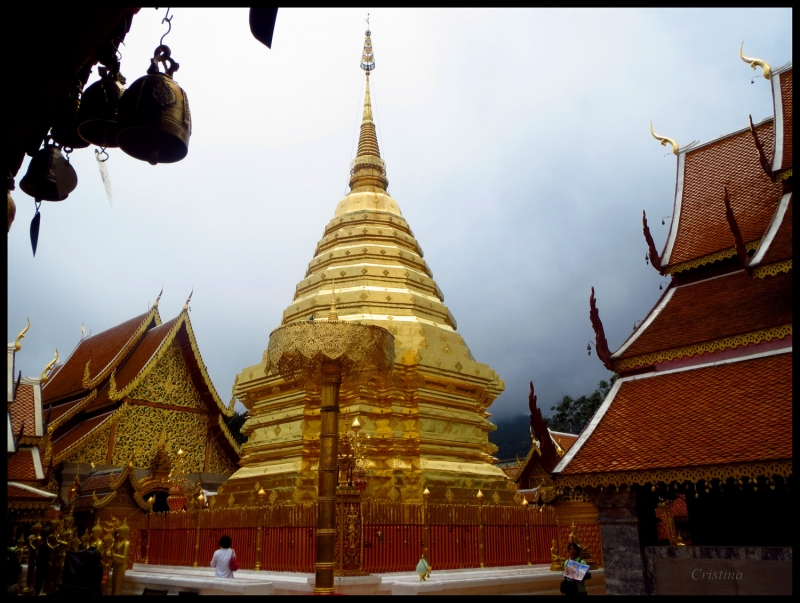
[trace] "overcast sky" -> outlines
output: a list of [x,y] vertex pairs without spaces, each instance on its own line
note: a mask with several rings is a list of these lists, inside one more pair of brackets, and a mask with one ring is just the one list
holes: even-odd
[[[611,349],[616,349],[657,300],[662,279],[645,261],[646,245],[641,230],[641,211],[646,209],[657,246],[663,247],[673,203],[677,159],[649,135],[648,125],[680,142],[707,141],[773,114],[769,84],[739,59],[738,48],[777,67],[791,60],[792,10],[371,10],[375,63],[371,95],[392,194],[409,222],[464,337],[477,360],[490,364],[505,381],[506,391],[490,409],[496,418],[526,412],[527,381],[534,380],[541,405],[548,408],[564,395],[588,394],[608,373],[585,346],[594,335],[588,318],[590,286],[594,287]],[[107,164],[113,189],[113,207],[106,198],[92,147],[72,154],[80,184],[64,203],[43,203],[39,247],[33,259],[28,234],[34,201],[16,189],[17,218],[8,236],[8,341],[12,341],[29,316],[32,323],[17,362],[24,375],[38,376],[57,348],[64,359],[80,340],[82,323],[95,334],[145,311],[165,286],[160,308],[164,321],[176,316],[193,286],[191,318],[205,363],[222,398],[229,399],[235,374],[258,361],[315,252],[315,246],[346,188],[362,103],[364,73],[360,68],[366,10],[279,9],[271,50],[249,33],[248,9],[176,9],[167,43],[180,67],[174,78],[188,92],[194,128],[187,158],[177,164],[152,166],[112,149]],[[122,48],[122,71],[129,84],[144,74],[163,31],[164,9],[141,9]]]

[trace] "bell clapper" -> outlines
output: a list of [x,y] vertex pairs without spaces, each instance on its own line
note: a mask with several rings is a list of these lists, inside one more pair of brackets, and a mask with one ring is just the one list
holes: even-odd
[[33,255],[35,257],[37,248],[40,224],[40,213],[41,199],[36,198],[35,201],[35,213],[30,226],[30,233]]
[[105,191],[111,206],[113,207],[111,182],[106,163],[109,158],[109,156],[104,146],[99,149],[95,149],[95,156],[98,166]]

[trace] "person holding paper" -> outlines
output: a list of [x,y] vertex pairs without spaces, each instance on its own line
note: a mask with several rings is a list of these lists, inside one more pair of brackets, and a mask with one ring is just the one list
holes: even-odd
[[588,565],[584,563],[580,556],[580,546],[573,542],[568,545],[568,558],[564,562],[564,579],[561,584],[560,591],[565,595],[587,595],[585,580],[591,578]]

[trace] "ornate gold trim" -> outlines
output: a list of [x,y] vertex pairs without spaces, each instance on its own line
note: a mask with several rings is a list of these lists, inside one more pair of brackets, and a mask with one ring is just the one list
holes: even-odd
[[[663,273],[672,275],[689,269],[694,268],[721,260],[736,256],[736,247],[731,247],[726,249],[677,264],[665,268]],[[761,243],[761,239],[749,242],[745,245],[746,251],[757,250]]]
[[669,361],[685,357],[691,357],[698,354],[707,353],[759,343],[777,338],[782,339],[788,335],[792,335],[792,324],[777,327],[688,346],[625,359],[615,362],[614,367],[616,372],[633,369],[638,367],[647,366],[660,362]]
[[57,464],[61,462],[70,454],[77,449],[90,438],[103,432],[111,427],[118,419],[120,409],[118,409],[93,429],[58,454],[53,456],[53,463]]
[[229,407],[226,407],[219,396],[207,371],[207,369],[202,359],[190,321],[187,314],[185,314],[185,320],[187,332],[192,350],[197,360],[202,375],[207,387],[219,409],[226,417],[232,417],[234,414],[234,407],[231,403]]
[[[107,495],[107,496],[102,499],[98,499],[93,502],[93,507],[96,509],[101,509],[108,505],[115,499],[118,491],[114,490]],[[97,499],[96,495],[94,498]]]
[[606,473],[571,475],[553,475],[556,485],[561,488],[622,486],[654,484],[661,482],[665,484],[719,480],[766,477],[778,476],[786,478],[792,475],[792,460],[761,463],[726,465],[716,465],[692,468],[688,467],[619,473]]
[[47,501],[7,501],[7,508],[12,509],[34,509],[45,510],[51,507],[54,502],[49,500]]
[[239,457],[241,457],[241,446],[233,437],[223,419],[221,414],[217,416],[218,420],[218,424],[222,432],[225,436],[227,440]]
[[789,169],[783,171],[777,174],[776,179],[776,181],[780,181],[785,180],[791,177],[792,177],[793,168],[789,168]]
[[96,398],[98,394],[98,390],[94,389],[90,394],[80,401],[71,409],[49,424],[46,431],[51,434],[58,428],[73,417],[82,410]]
[[31,325],[29,318],[27,318],[27,324],[19,334],[15,340],[14,347],[14,351],[17,352],[21,350],[21,339],[24,338]]
[[[151,320],[155,319],[156,327],[162,324],[161,318],[156,304],[154,305],[147,314],[141,324],[117,354],[101,371],[95,378],[87,381],[86,374],[86,368],[82,384],[85,389],[92,389],[96,387],[114,371],[116,370],[120,361],[127,357],[129,353],[138,342],[146,331]],[[88,341],[88,339],[82,341]]]
[[785,261],[779,262],[756,268],[752,271],[752,276],[758,278],[763,278],[767,276],[775,276],[781,273],[792,271],[792,259],[790,259]]

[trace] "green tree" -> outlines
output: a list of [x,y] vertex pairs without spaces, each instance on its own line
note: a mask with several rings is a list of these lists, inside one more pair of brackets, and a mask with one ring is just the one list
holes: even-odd
[[242,434],[241,430],[247,417],[247,412],[241,412],[235,411],[233,416],[225,420],[227,427],[238,444],[244,444],[247,440],[247,436]]
[[589,396],[584,395],[578,398],[566,396],[555,406],[551,406],[550,410],[556,412],[551,416],[543,418],[552,431],[556,431],[577,434],[587,425],[607,396],[618,376],[616,374],[611,377],[610,382],[604,380],[600,381],[595,391]]

